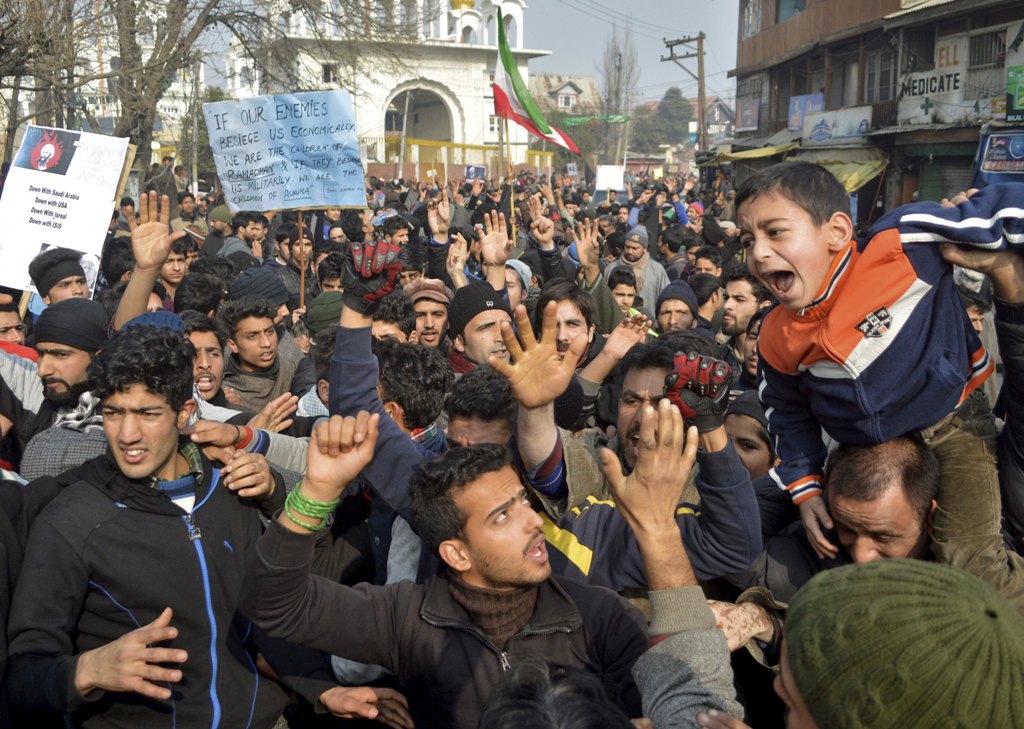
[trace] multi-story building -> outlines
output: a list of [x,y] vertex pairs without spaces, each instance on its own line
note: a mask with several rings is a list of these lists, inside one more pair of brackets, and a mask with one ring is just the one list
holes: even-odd
[[1008,0],[748,0],[741,0],[737,65],[736,138],[733,150],[719,158],[732,163],[735,179],[784,157],[820,162],[834,171],[854,196],[858,222],[867,223],[881,211],[910,200],[916,192],[921,199],[937,199],[968,185],[982,125],[1005,122],[1008,72],[1024,60],[1017,60],[1024,4]]

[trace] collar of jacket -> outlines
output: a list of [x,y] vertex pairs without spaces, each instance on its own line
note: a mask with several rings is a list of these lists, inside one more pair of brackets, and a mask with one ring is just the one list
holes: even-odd
[[[513,637],[561,632],[570,633],[583,627],[582,617],[572,600],[552,577],[539,584],[536,605],[532,618]],[[465,610],[452,598],[447,582],[450,577],[442,570],[428,582],[426,596],[420,608],[420,619],[436,627],[453,628],[472,632],[500,652],[501,647],[494,647],[487,635],[471,621]]]
[[847,275],[852,268],[856,251],[856,239],[847,244],[845,249],[837,253],[831,264],[821,288],[812,302],[798,312],[802,315],[816,309],[816,313],[827,313],[832,307],[837,298],[843,284],[848,279]]
[[[103,493],[112,500],[129,508],[135,508],[146,512],[181,515],[183,511],[162,493],[150,485],[150,478],[138,479],[129,479],[119,469],[113,456],[109,451],[105,454],[85,463],[79,472],[79,478]],[[190,467],[201,468],[201,476],[197,475],[196,496],[196,504],[200,503],[212,485],[212,465],[197,448],[193,458],[186,457],[190,462]],[[179,446],[184,447],[187,443],[179,441]]]

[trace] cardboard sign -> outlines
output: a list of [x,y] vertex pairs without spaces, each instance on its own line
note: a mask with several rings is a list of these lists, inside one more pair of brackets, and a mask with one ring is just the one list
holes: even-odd
[[359,151],[354,111],[350,94],[343,90],[271,95],[241,100],[202,104],[214,159],[225,194],[225,200],[231,212],[330,207],[365,207],[364,174]]
[[566,164],[566,170],[568,175],[573,177],[577,177],[577,166],[575,162],[571,162]]
[[623,166],[608,165],[598,165],[597,170],[595,188],[597,190],[608,190],[625,191],[624,179],[625,169]]
[[83,264],[92,289],[104,239],[117,204],[116,197],[129,145],[127,139],[63,129],[29,126],[23,138],[7,177],[3,195],[0,199],[0,217],[4,222],[3,242],[0,246],[0,285],[27,290],[34,290],[28,275],[28,265],[37,254],[54,247],[63,247],[83,252]]

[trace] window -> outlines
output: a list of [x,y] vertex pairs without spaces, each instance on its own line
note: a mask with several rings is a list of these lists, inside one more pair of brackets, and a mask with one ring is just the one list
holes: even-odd
[[1002,65],[1005,59],[1006,37],[1005,29],[987,32],[971,36],[969,40],[969,60],[968,71],[980,70]]
[[338,81],[337,64],[331,63],[322,64],[322,83],[335,83]]
[[571,109],[575,106],[577,98],[575,94],[558,94],[558,108]]
[[779,0],[778,5],[776,22],[780,23],[786,20],[804,10],[806,5],[806,0]]
[[762,75],[753,75],[737,80],[737,97],[746,97],[753,96],[760,97],[762,92]]
[[907,30],[904,36],[904,47],[903,70],[908,73],[932,70],[935,64],[935,32],[934,27],[915,31]]
[[489,134],[494,135],[498,134],[498,129],[500,121],[498,116],[494,115],[490,115],[488,123],[488,130]]
[[741,34],[742,38],[748,38],[758,33],[761,28],[761,0],[747,0],[746,4],[743,8],[741,19]]
[[866,61],[865,88],[865,99],[866,103],[884,102],[892,100],[894,96],[893,91],[894,78],[893,59],[891,52],[887,50],[883,50],[867,54]]

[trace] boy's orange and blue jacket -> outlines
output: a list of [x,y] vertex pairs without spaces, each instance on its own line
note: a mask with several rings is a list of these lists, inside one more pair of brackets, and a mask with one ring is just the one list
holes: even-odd
[[865,242],[853,241],[835,257],[821,290],[810,305],[798,311],[775,305],[764,318],[759,337],[760,394],[780,463],[771,473],[777,484],[788,491],[796,504],[821,494],[821,480],[827,453],[821,430],[840,443],[873,444],[932,426],[949,414],[994,371],[992,362],[977,336],[956,291],[950,266],[940,255],[939,243],[950,242],[992,250],[1024,249],[1024,184],[1002,184],[989,186],[958,207],[943,207],[936,203],[914,203],[888,213],[877,222]]

